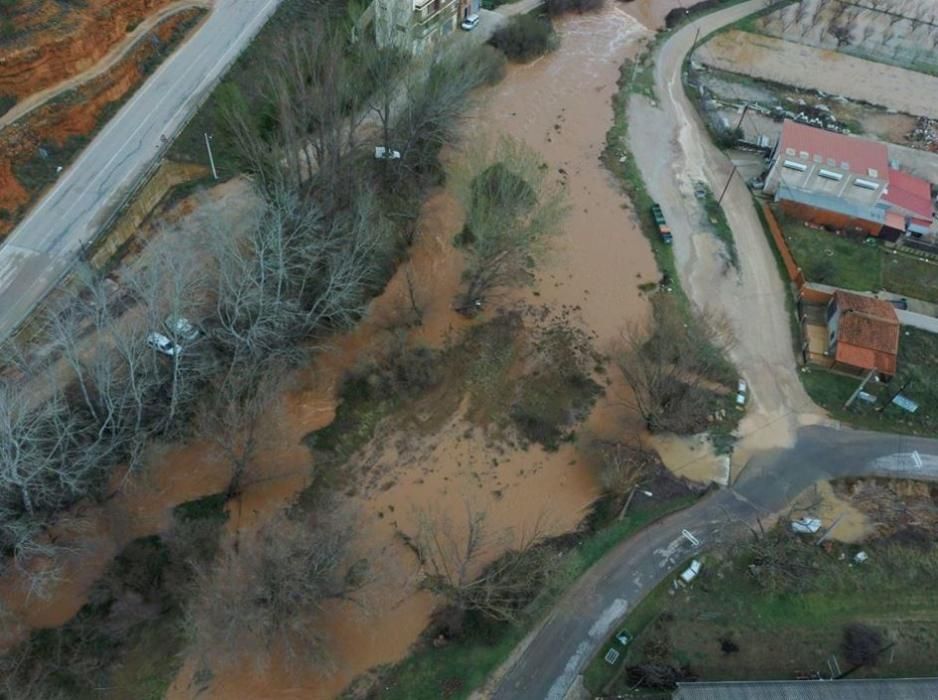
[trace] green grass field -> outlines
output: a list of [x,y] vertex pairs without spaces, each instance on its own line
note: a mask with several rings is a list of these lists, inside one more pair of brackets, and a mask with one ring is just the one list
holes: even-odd
[[809,281],[860,291],[875,291],[883,289],[912,298],[938,303],[938,265],[903,254],[895,254],[878,243],[866,243],[837,236],[823,230],[813,229],[782,215],[779,219],[792,253]]
[[[595,694],[623,692],[631,686],[625,681],[624,667],[648,662],[686,666],[702,680],[786,679],[819,671],[827,673],[826,658],[835,653],[843,671],[850,668],[840,647],[845,625],[861,621],[879,630],[890,647],[875,666],[856,669],[852,677],[894,677],[932,675],[938,643],[938,593],[926,582],[938,560],[936,553],[875,544],[864,546],[872,558],[862,566],[850,564],[857,546],[837,546],[829,553],[807,541],[794,543],[809,566],[801,592],[770,592],[748,573],[752,559],[743,550],[727,555],[714,554],[706,559],[704,571],[689,587],[673,591],[671,577],[652,592],[628,617],[623,626],[636,637],[625,650],[614,641],[604,646],[585,672],[586,686]],[[611,646],[627,653],[614,665],[607,664],[602,657]],[[729,641],[738,649],[727,653],[724,641]]]

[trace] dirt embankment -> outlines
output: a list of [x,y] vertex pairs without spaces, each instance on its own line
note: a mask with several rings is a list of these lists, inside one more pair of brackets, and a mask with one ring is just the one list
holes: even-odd
[[192,9],[168,17],[151,32],[111,70],[42,106],[0,132],[0,150],[5,156],[0,162],[0,236],[7,234],[23,216],[27,209],[56,178],[59,168],[64,168],[95,132],[156,66],[159,62],[186,34],[204,14],[204,10]]
[[27,0],[16,3],[7,11],[13,15],[6,19],[9,36],[0,40],[0,96],[10,96],[20,99],[89,69],[142,20],[174,0],[89,0],[79,3],[64,3],[57,0]]

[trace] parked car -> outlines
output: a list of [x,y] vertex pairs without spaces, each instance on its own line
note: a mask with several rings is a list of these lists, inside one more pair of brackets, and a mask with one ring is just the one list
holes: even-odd
[[901,298],[897,299],[893,299],[889,300],[894,307],[899,310],[908,310],[908,300],[905,298]]
[[376,146],[374,152],[375,159],[382,160],[397,160],[401,159],[401,154],[398,150],[394,150],[384,146]]
[[472,14],[467,16],[460,25],[461,28],[466,31],[470,31],[474,29],[478,24],[480,20],[480,16],[477,14]]
[[181,353],[183,348],[161,333],[155,332],[151,332],[147,337],[146,342],[149,347],[163,354],[170,356],[175,356]]
[[705,199],[707,192],[707,187],[705,183],[701,181],[696,181],[694,191],[695,197],[698,199]]
[[201,333],[199,329],[185,317],[168,316],[164,322],[165,326],[172,336],[177,339],[191,342],[197,339]]
[[653,203],[651,210],[652,214],[660,236],[662,240],[665,244],[670,244],[672,241],[671,231],[665,219],[662,209],[657,203]]

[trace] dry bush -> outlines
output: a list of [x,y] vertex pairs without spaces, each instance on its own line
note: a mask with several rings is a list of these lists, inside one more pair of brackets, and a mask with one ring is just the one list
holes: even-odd
[[[467,503],[464,522],[456,526],[448,516],[424,512],[418,513],[418,532],[413,536],[401,535],[417,556],[423,570],[421,586],[448,600],[447,625],[451,628],[460,628],[466,613],[476,613],[489,622],[520,623],[525,607],[536,597],[556,567],[556,553],[545,541],[543,520],[539,520],[530,531],[520,533],[516,540],[508,530],[493,534],[486,528],[486,512],[473,510]],[[488,565],[483,563],[504,547],[508,549]]]
[[282,650],[288,659],[322,666],[328,664],[327,641],[321,624],[326,602],[351,598],[365,583],[366,561],[348,563],[347,547],[352,535],[351,524],[337,519],[312,522],[283,514],[270,520],[257,532],[242,536],[238,544],[225,547],[213,567],[196,572],[194,590],[187,613],[195,653],[205,661],[226,664],[250,659],[260,667],[268,664],[272,654]]
[[849,664],[857,666],[871,666],[877,664],[883,645],[883,639],[880,631],[863,623],[854,623],[845,626],[843,632],[842,649]]
[[731,384],[736,376],[725,357],[732,344],[732,334],[727,319],[713,314],[685,315],[672,297],[655,296],[653,303],[653,327],[631,324],[623,334],[622,340],[614,353],[614,359],[631,391],[626,400],[643,418],[650,432],[697,433],[705,427],[714,409],[714,384]]

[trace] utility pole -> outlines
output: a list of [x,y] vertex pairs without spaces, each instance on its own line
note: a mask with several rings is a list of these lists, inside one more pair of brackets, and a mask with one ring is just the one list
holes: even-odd
[[744,118],[749,107],[748,101],[743,107],[742,113],[736,126],[737,130],[741,128]]
[[213,178],[218,181],[219,178],[216,169],[210,144],[210,138],[207,132],[204,132],[204,136],[210,164],[212,172]]
[[912,380],[910,376],[899,388],[891,395],[888,398],[882,406],[876,409],[878,413],[882,413],[905,388],[911,383]]
[[723,198],[728,189],[730,183],[733,177],[737,170],[737,166],[734,164],[730,174],[722,191],[717,201],[717,205],[721,204]]
[[864,388],[869,381],[873,378],[876,373],[876,369],[874,367],[865,377],[857,388],[845,403],[843,407],[844,409],[848,408]]

